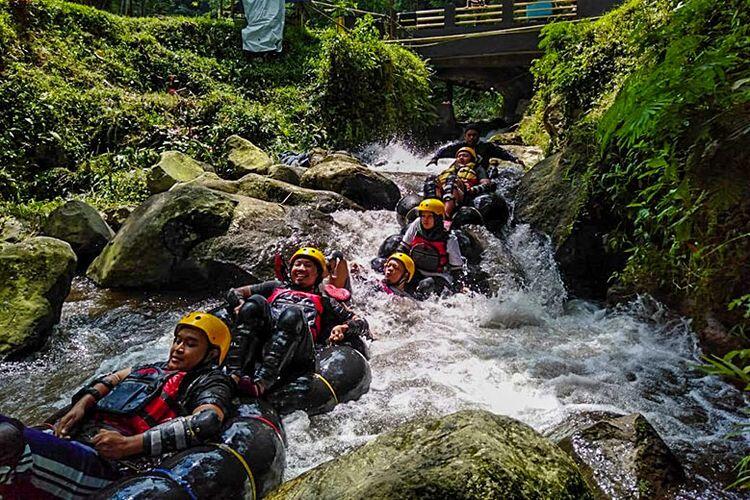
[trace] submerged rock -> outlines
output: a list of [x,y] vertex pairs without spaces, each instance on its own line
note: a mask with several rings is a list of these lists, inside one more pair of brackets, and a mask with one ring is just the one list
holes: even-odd
[[19,243],[0,243],[0,359],[24,353],[42,344],[53,325],[59,321],[63,301],[68,294],[76,266],[76,256],[69,244],[57,239],[46,237],[34,237]]
[[188,183],[204,186],[214,190],[256,198],[261,200],[293,206],[300,205],[308,205],[324,213],[328,213],[344,209],[362,209],[358,205],[338,193],[327,191],[320,191],[303,188],[281,181],[255,174],[247,174],[238,180],[232,181],[223,180],[214,174],[206,174]]
[[160,161],[148,170],[147,177],[147,184],[149,191],[153,194],[161,193],[168,190],[175,184],[179,182],[186,182],[202,175],[205,171],[202,164],[189,156],[177,151],[166,151],[161,154]]
[[275,499],[367,499],[442,498],[483,499],[493,498],[514,499],[548,498],[561,499],[587,499],[592,497],[585,482],[573,461],[558,448],[526,425],[510,418],[479,410],[466,410],[445,417],[416,420],[379,437],[355,451],[324,464],[281,486],[268,497]]
[[228,159],[229,169],[227,174],[230,179],[238,179],[249,173],[266,174],[273,163],[270,156],[251,142],[237,135],[233,135],[227,139],[226,144],[228,151]]
[[300,185],[306,188],[333,191],[350,199],[367,209],[394,209],[400,198],[400,190],[395,183],[381,174],[373,171],[357,162],[353,157],[338,154],[327,157],[322,161],[307,169],[300,179]]
[[104,220],[97,210],[82,201],[70,200],[53,211],[49,216],[43,228],[43,233],[48,236],[62,240],[70,244],[77,257],[79,270],[84,270],[102,250],[105,246],[114,236],[114,232]]
[[106,287],[197,288],[223,288],[271,278],[273,257],[276,251],[286,252],[299,243],[320,245],[330,239],[331,219],[316,210],[290,208],[245,196],[223,192],[196,185],[181,185],[167,192],[153,196],[135,210],[115,237],[89,268],[88,274],[98,285]]
[[685,474],[678,460],[648,421],[638,413],[622,416],[613,416],[584,427],[572,430],[569,435],[559,441],[558,445],[575,459],[592,489],[602,498],[634,498],[647,499],[668,497],[685,480]]

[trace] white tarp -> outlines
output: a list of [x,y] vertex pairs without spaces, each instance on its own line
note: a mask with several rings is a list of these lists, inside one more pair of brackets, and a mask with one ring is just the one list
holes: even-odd
[[282,46],[285,11],[284,0],[242,0],[247,23],[246,27],[242,30],[243,50],[253,52],[281,52]]

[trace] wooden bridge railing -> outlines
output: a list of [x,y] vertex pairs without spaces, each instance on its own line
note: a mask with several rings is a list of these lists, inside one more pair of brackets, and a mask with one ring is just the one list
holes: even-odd
[[555,20],[569,19],[579,17],[579,0],[493,0],[499,3],[478,7],[456,7],[449,3],[445,8],[398,13],[397,20],[401,37],[426,34],[428,32],[460,32],[483,31],[496,26],[501,28],[545,23]]

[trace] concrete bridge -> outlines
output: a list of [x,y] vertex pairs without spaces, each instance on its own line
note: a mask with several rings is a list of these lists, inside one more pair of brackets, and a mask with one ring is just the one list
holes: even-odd
[[541,54],[538,47],[540,29],[547,23],[560,20],[572,21],[600,16],[618,5],[622,0],[496,0],[497,4],[475,7],[456,7],[451,3],[446,8],[397,13],[394,41],[411,48],[430,61],[438,78],[452,84],[482,89],[494,89],[501,92],[506,100],[506,109],[512,114],[519,100],[531,96],[532,81],[529,71],[532,60]]

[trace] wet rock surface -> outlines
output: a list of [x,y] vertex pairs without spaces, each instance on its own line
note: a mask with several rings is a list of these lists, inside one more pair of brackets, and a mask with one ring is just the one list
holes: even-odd
[[76,256],[69,244],[57,239],[46,237],[34,237],[19,243],[0,243],[0,359],[13,357],[24,353],[42,344],[53,325],[59,321],[63,302],[69,291],[76,266]]
[[263,174],[267,174],[273,162],[269,155],[249,141],[237,135],[233,135],[227,139],[226,146],[228,153],[227,159],[229,167],[227,175],[230,179],[238,179],[249,173]]
[[556,250],[556,259],[567,286],[573,294],[579,297],[601,300],[606,298],[609,277],[624,265],[624,255],[611,253],[606,246],[606,234],[612,229],[609,225],[613,219],[608,216],[606,207],[588,199],[585,185],[572,183],[565,174],[566,159],[564,151],[546,158],[525,173],[517,189],[515,215],[517,221],[527,223],[549,235]]
[[494,498],[517,499],[536,498],[581,499],[593,498],[573,461],[558,448],[526,425],[510,418],[479,410],[465,410],[445,417],[415,420],[381,436],[353,452],[326,463],[281,486],[267,497],[274,499],[359,499],[448,498],[479,499]]
[[648,499],[655,498],[671,498],[685,480],[685,474],[681,465],[675,456],[648,421],[641,415],[637,413],[623,416],[611,416],[601,415],[602,419],[590,425],[576,426],[572,429],[567,429],[569,435],[558,442],[559,446],[574,458],[579,465],[587,481],[599,498],[625,499],[630,498]]
[[114,232],[104,220],[97,210],[85,203],[77,200],[72,200],[59,207],[50,214],[43,228],[43,233],[48,236],[62,240],[70,244],[78,259],[78,270],[84,270],[114,236]]
[[321,161],[306,170],[300,179],[300,185],[305,188],[333,191],[348,198],[367,209],[393,209],[400,198],[400,192],[398,186],[392,181],[381,174],[373,171],[364,166],[352,157],[340,154],[334,154],[326,157]]
[[[88,274],[98,285],[106,287],[184,288],[193,289],[229,287],[269,278],[273,271],[271,265],[275,251],[287,252],[304,237],[304,244],[321,244],[330,240],[331,219],[310,207],[291,208],[245,196],[218,191],[195,185],[181,185],[168,192],[153,196],[135,210],[116,236],[89,268]],[[315,236],[309,236],[315,227]]]
[[362,209],[357,204],[337,193],[329,191],[320,191],[303,188],[292,184],[255,174],[248,174],[235,181],[222,180],[214,174],[205,174],[187,184],[201,185],[219,191],[246,196],[262,200],[291,206],[302,205],[308,205],[312,208],[328,213],[343,209]]
[[179,182],[186,182],[195,178],[201,175],[205,172],[204,165],[189,156],[177,151],[166,151],[161,154],[160,161],[148,170],[147,177],[147,184],[149,191],[153,194],[160,193],[166,191]]

